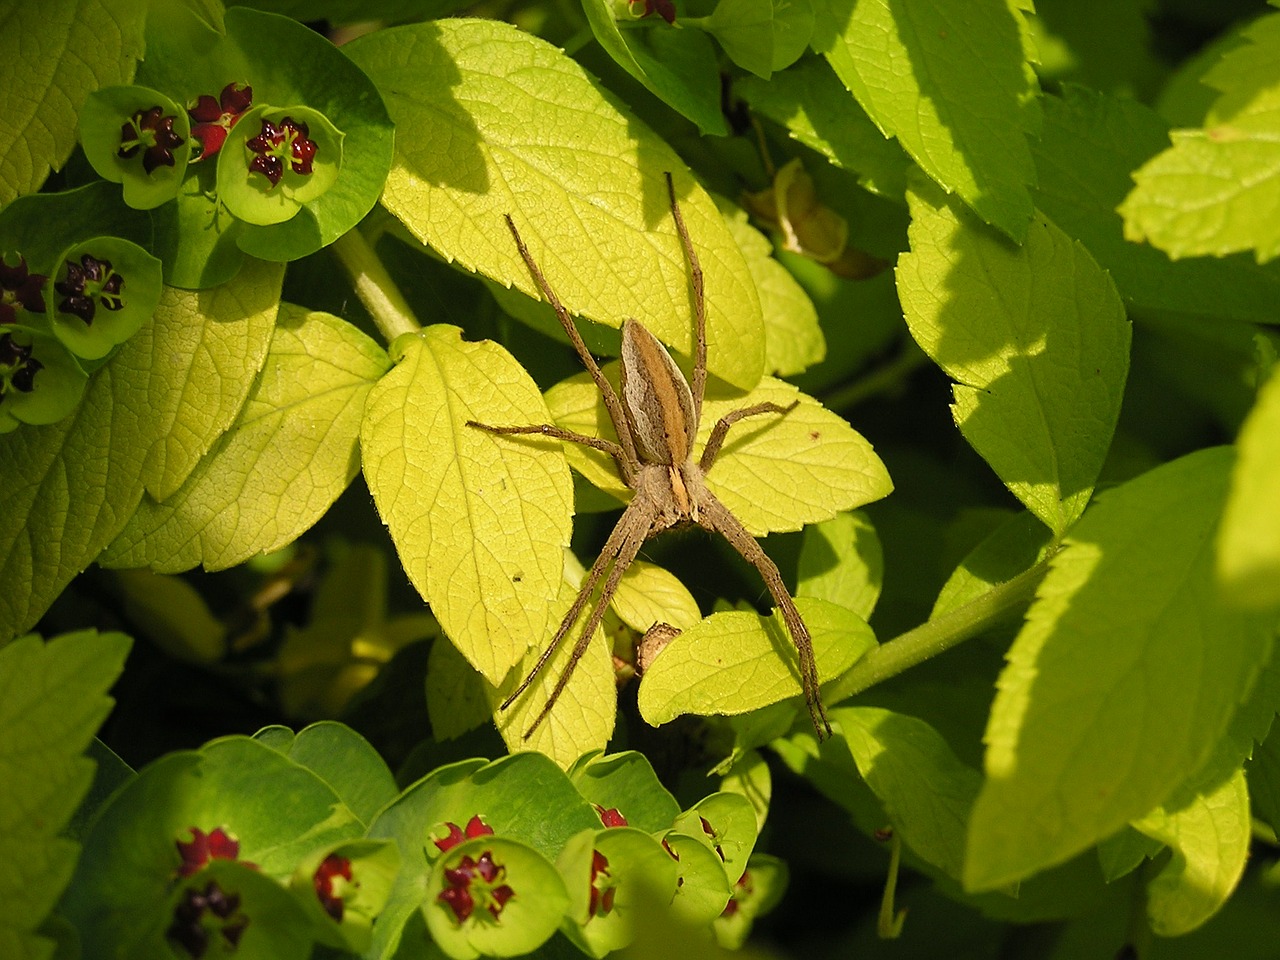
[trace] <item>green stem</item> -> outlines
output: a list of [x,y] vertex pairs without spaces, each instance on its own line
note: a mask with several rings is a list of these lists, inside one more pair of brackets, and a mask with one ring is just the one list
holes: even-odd
[[422,327],[380,259],[359,229],[351,229],[332,244],[331,248],[352,280],[356,294],[367,310],[388,344],[402,334],[419,332]]
[[905,922],[907,912],[905,908],[895,911],[896,886],[899,874],[901,853],[901,841],[896,831],[890,830],[889,840],[890,846],[890,861],[877,922],[877,933],[880,939],[897,939],[901,935]]
[[824,699],[831,703],[837,703],[931,658],[986,630],[1006,617],[1014,610],[1030,602],[1038,585],[1047,571],[1054,549],[1035,565],[1012,579],[996,586],[963,606],[950,611],[872,649],[847,672],[832,682],[824,692]]

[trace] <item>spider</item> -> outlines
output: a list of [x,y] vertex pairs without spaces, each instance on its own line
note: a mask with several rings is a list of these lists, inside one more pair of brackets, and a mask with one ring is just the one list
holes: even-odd
[[533,280],[550,305],[602,395],[618,441],[583,435],[553,425],[495,426],[468,420],[468,426],[503,435],[536,434],[588,446],[611,455],[633,495],[549,644],[526,677],[499,709],[507,709],[530,685],[581,616],[602,577],[605,585],[589,612],[567,667],[523,737],[527,740],[556,703],[599,624],[621,578],[648,539],[667,529],[691,522],[720,535],[759,572],[779,609],[798,650],[801,683],[809,714],[820,739],[832,733],[821,701],[811,636],[773,561],[734,515],[706,486],[705,475],[712,469],[729,429],[741,419],[767,413],[784,415],[797,406],[763,402],[732,411],[717,422],[699,459],[694,452],[707,376],[703,275],[675,194],[671,173],[665,174],[672,215],[688,265],[694,297],[695,353],[691,384],[663,346],[640,322],[627,318],[622,327],[619,395],[587,349],[571,318],[535,262],[510,215],[504,218]]

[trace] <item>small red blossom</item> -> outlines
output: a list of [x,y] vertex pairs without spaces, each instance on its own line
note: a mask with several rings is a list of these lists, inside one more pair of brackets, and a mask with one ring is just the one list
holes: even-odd
[[227,832],[223,827],[219,826],[208,834],[196,827],[189,827],[192,839],[186,842],[179,840],[175,842],[183,863],[178,870],[178,877],[187,877],[199,872],[213,859],[237,860],[239,852],[239,841]]
[[149,175],[159,166],[174,166],[176,162],[173,151],[183,145],[184,141],[173,129],[176,116],[164,116],[162,107],[157,105],[148,109],[135,111],[121,127],[121,143],[116,156],[128,160],[143,150],[143,170]]
[[466,825],[465,832],[453,822],[446,822],[445,826],[449,829],[448,835],[444,838],[432,840],[436,847],[442,852],[446,852],[467,839],[473,839],[480,836],[494,835],[493,829],[486,824],[479,815],[473,815]]
[[676,17],[676,12],[673,0],[630,0],[629,6],[633,16],[642,19],[649,16],[656,11],[668,24],[674,24]]
[[506,870],[504,866],[495,863],[490,851],[485,851],[476,859],[464,854],[458,866],[444,869],[444,879],[448,887],[438,895],[438,900],[444,903],[453,911],[457,923],[461,924],[469,918],[477,906],[488,911],[494,919],[498,919],[505,905],[515,894],[514,890],[504,882]]
[[92,324],[98,304],[109,311],[119,311],[123,306],[122,289],[124,278],[114,270],[110,261],[96,258],[87,253],[82,255],[79,265],[70,261],[66,262],[66,278],[55,283],[55,290],[64,297],[58,307],[59,311],[77,316],[87,324]]
[[256,154],[249,165],[251,171],[261,173],[269,180],[271,187],[275,187],[283,175],[286,161],[295,174],[311,175],[314,158],[318,148],[316,143],[309,139],[309,126],[305,123],[286,116],[277,124],[263,118],[260,134],[246,142],[247,149]]
[[49,277],[29,272],[25,258],[19,255],[16,266],[10,266],[4,258],[0,258],[0,325],[17,323],[19,309],[41,314],[45,312],[43,291]]
[[351,859],[330,853],[320,864],[313,877],[314,889],[323,909],[336,921],[342,922],[345,904],[342,894],[344,890],[353,880]]
[[700,816],[699,818],[702,828],[709,838],[714,850],[719,856],[722,861],[726,859],[720,843],[720,837],[713,828],[706,818]]
[[589,917],[609,914],[613,908],[617,882],[609,872],[607,858],[597,850],[593,850],[589,900]]
[[193,888],[186,890],[174,909],[173,921],[166,931],[166,937],[174,946],[183,950],[190,956],[199,960],[209,948],[211,927],[216,929],[229,948],[233,949],[238,946],[250,919],[240,911],[240,894],[224,892],[216,881],[210,881],[202,891]]
[[35,375],[45,366],[32,356],[32,346],[21,344],[15,340],[12,334],[7,333],[0,336],[0,404],[13,389],[23,393],[30,393],[34,388]]
[[225,141],[228,133],[252,104],[252,89],[251,85],[232,82],[223,88],[218,99],[208,94],[201,95],[187,111],[192,121],[192,136],[200,143],[201,151],[196,160],[204,160],[217,154]]
[[598,804],[593,804],[597,813],[600,818],[603,825],[608,828],[628,826],[628,822],[624,815],[616,808],[605,808]]

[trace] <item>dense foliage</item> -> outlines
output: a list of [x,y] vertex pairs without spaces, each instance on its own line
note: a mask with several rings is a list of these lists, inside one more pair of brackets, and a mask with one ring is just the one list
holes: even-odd
[[[1280,675],[1271,664],[1280,607],[1280,10],[1240,0],[609,0],[501,2],[125,0],[0,0],[0,861],[0,956],[206,958],[720,955],[1026,958],[1273,956],[1280,866]],[[570,663],[575,634],[520,693],[633,492],[608,409],[537,282],[538,269],[599,357],[618,358],[632,317],[694,370],[699,274],[705,285],[707,385],[693,446],[716,445],[715,422],[745,407],[706,473],[706,488],[777,561],[811,641],[832,735],[804,708],[794,623],[761,608],[763,566],[696,530],[646,542],[544,722],[534,722]],[[476,427],[553,424],[596,445]]]

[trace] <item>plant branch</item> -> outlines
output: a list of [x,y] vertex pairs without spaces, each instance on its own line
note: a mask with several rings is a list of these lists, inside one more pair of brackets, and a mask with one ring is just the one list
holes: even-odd
[[419,332],[422,328],[402,294],[368,241],[358,228],[348,231],[330,246],[351,279],[357,296],[366,308],[388,344],[402,334]]
[[1057,551],[1056,547],[1032,567],[1008,581],[999,584],[970,602],[922,624],[871,650],[847,672],[835,680],[825,693],[828,702],[836,703],[901,673],[981,633],[1019,607],[1030,602],[1038,585],[1047,572],[1050,559]]

